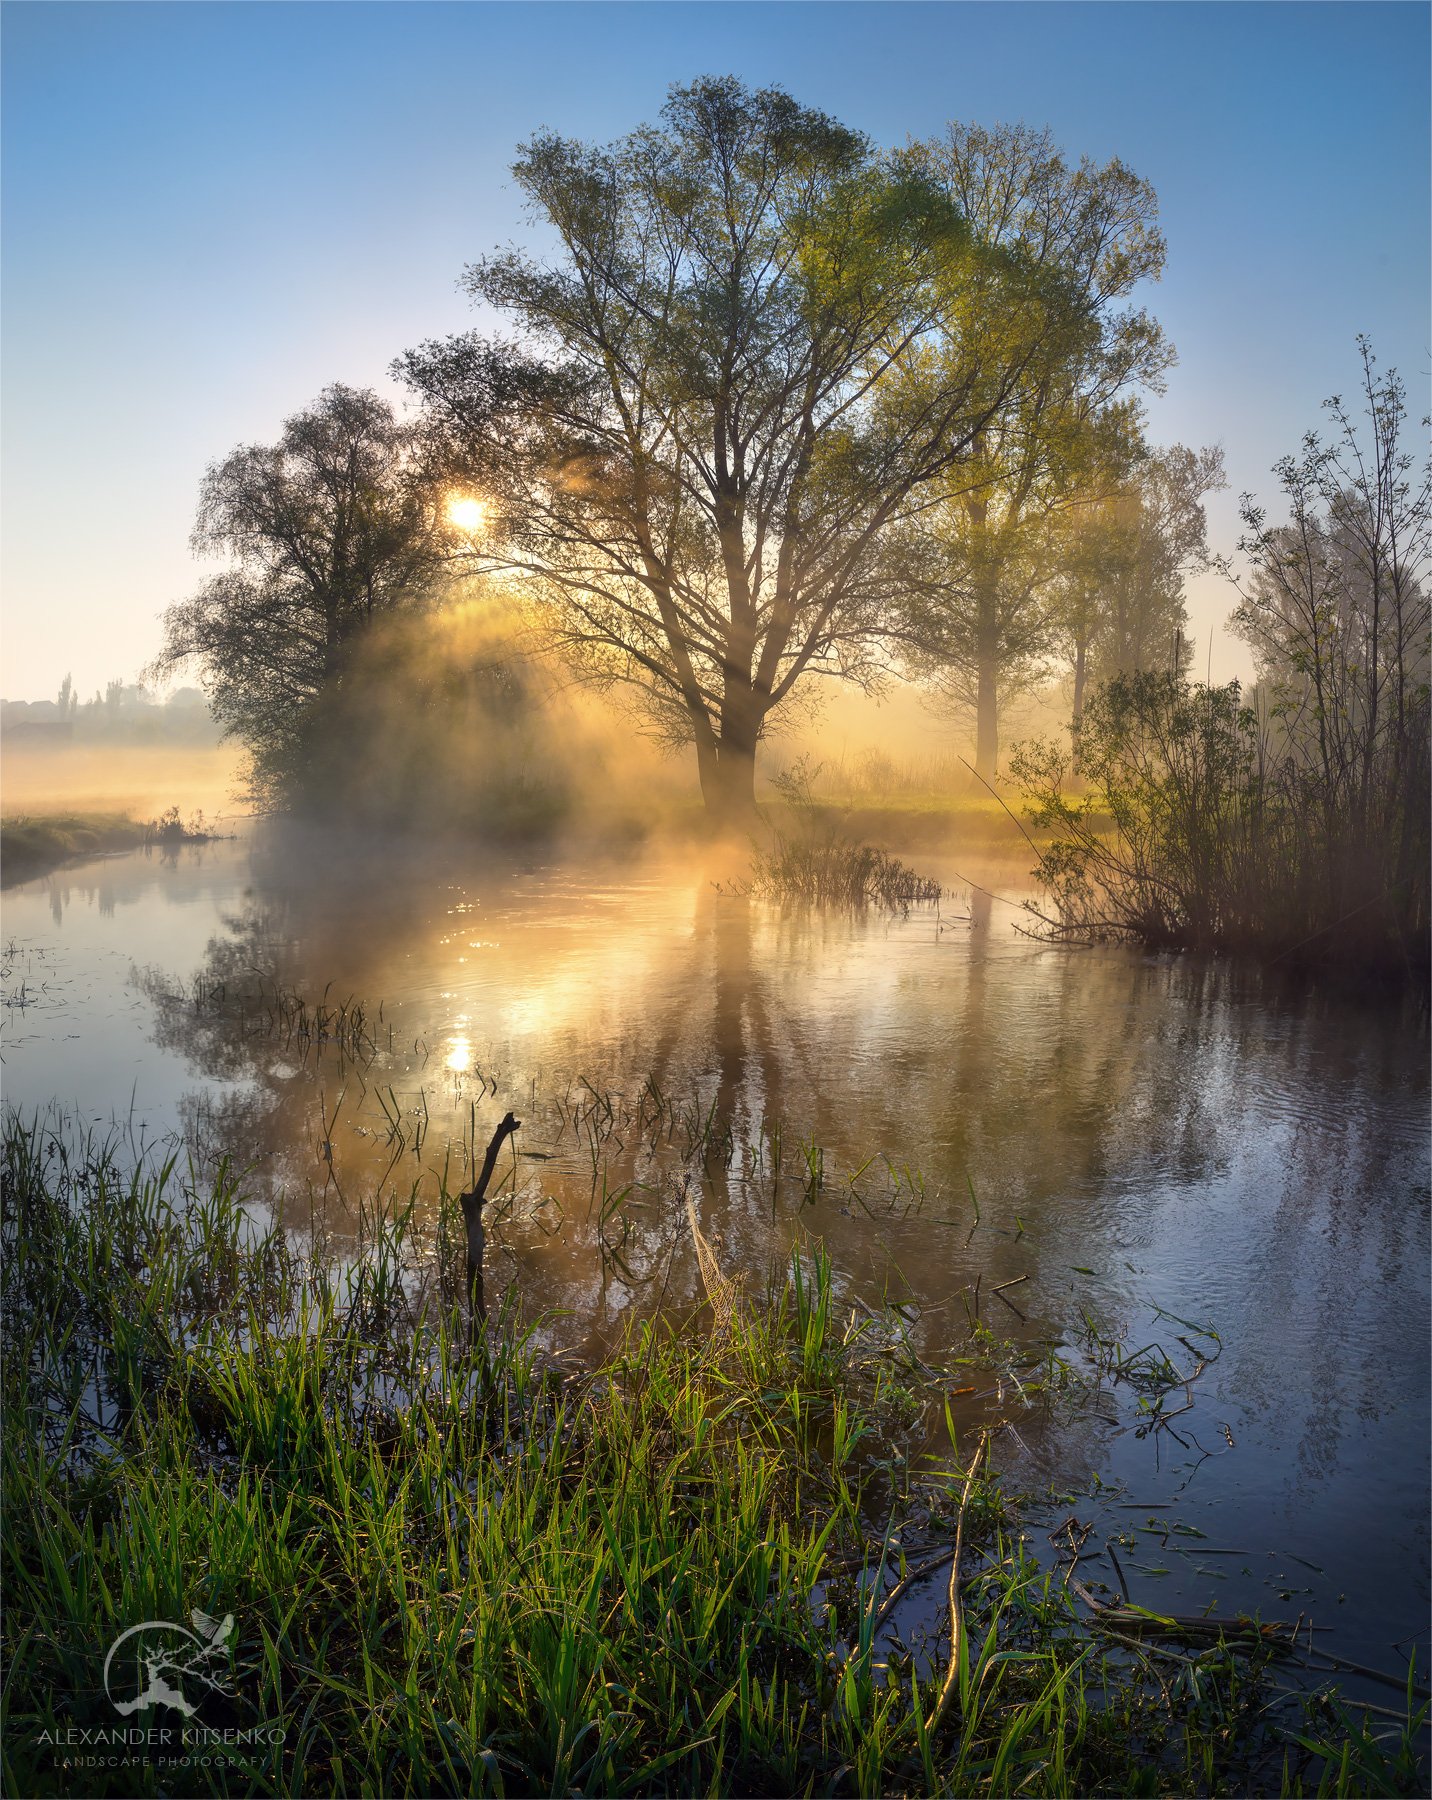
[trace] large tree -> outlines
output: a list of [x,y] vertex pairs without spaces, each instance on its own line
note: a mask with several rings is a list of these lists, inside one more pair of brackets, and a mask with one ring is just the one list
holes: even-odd
[[341,688],[359,640],[377,620],[424,603],[454,541],[434,487],[416,472],[410,428],[398,421],[388,403],[372,392],[334,385],[285,423],[276,444],[240,446],[206,471],[193,541],[196,553],[229,557],[230,567],[208,580],[193,597],[168,609],[158,674],[196,665],[216,717],[251,750],[255,793],[275,805],[291,802],[303,787],[325,706]]
[[712,812],[737,816],[753,806],[755,750],[772,714],[805,678],[820,673],[862,678],[877,665],[888,620],[888,571],[877,553],[884,534],[919,509],[930,486],[957,469],[1008,404],[1031,361],[1077,300],[1061,270],[975,232],[955,198],[914,157],[879,155],[865,138],[775,89],[752,93],[729,77],[674,89],[663,122],[603,149],[541,134],[525,146],[513,170],[554,247],[543,261],[514,250],[476,264],[466,275],[472,297],[507,314],[517,333],[503,342],[470,337],[423,345],[398,366],[424,398],[441,469],[481,491],[490,507],[485,562],[516,573],[567,649],[596,677],[633,682],[669,734],[694,742],[703,793]]
[[[1068,163],[1045,130],[952,124],[942,138],[912,148],[907,157],[957,208],[986,254],[1002,253],[1040,276],[1058,300],[1000,407],[976,434],[973,456],[933,486],[929,520],[902,540],[905,629],[923,664],[976,718],[976,770],[988,779],[997,765],[1000,704],[1036,678],[1054,637],[1050,598],[1061,563],[1061,515],[1112,483],[1112,473],[1139,454],[1138,389],[1157,389],[1173,355],[1156,322],[1129,300],[1139,283],[1158,279],[1165,255],[1152,188],[1120,161]],[[999,328],[966,305],[956,308],[940,352],[959,366],[968,339]]]

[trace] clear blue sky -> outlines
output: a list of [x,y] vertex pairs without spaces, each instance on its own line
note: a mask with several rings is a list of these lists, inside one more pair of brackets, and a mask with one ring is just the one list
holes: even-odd
[[[330,380],[382,387],[391,358],[420,339],[473,322],[455,283],[464,263],[526,230],[507,168],[515,145],[539,125],[604,140],[656,115],[670,83],[732,70],[753,84],[774,82],[886,143],[929,134],[951,118],[1048,124],[1071,156],[1121,157],[1155,184],[1169,245],[1168,274],[1148,298],[1181,352],[1167,395],[1150,410],[1157,440],[1225,444],[1233,492],[1214,504],[1215,535],[1231,549],[1237,489],[1271,490],[1268,466],[1318,420],[1321,398],[1352,385],[1357,331],[1408,378],[1415,415],[1426,409],[1429,351],[1429,9],[1423,4],[1040,4],[392,4],[69,4],[8,0],[3,9],[4,694],[47,698],[70,669],[82,694],[137,669],[159,647],[158,613],[200,578],[186,544],[202,468],[240,441],[263,441]],[[1201,659],[1229,597],[1205,584],[1194,598]],[[1242,671],[1242,651],[1214,637],[1214,676]]]

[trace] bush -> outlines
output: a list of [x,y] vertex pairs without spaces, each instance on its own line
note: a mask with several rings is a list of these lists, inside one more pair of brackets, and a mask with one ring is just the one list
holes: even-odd
[[1416,978],[1427,965],[1427,758],[1376,759],[1364,807],[1357,788],[1334,790],[1297,755],[1279,721],[1244,700],[1238,683],[1208,687],[1169,674],[1121,676],[1099,691],[1086,708],[1072,755],[1044,742],[1019,747],[1011,763],[1034,825],[1055,833],[1035,872],[1055,904],[1045,926],[1066,937],[1129,937],[1152,947],[1244,952],[1278,960],[1339,961]]

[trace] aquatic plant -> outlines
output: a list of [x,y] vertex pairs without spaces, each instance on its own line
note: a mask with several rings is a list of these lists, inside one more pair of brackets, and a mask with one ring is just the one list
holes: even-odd
[[822,769],[803,757],[772,779],[785,808],[781,824],[767,818],[767,841],[754,846],[750,878],[736,889],[763,898],[855,907],[874,904],[893,910],[907,910],[911,905],[938,902],[943,892],[939,883],[921,875],[888,852],[854,840],[847,832],[843,810],[817,800],[814,788]]

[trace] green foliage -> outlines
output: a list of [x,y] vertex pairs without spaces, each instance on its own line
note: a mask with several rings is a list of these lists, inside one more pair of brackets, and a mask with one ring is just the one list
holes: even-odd
[[1171,673],[1118,676],[1095,694],[1085,710],[1076,742],[1081,792],[1069,792],[1070,758],[1049,742],[1020,746],[1012,760],[1013,774],[1024,790],[1033,827],[1055,833],[1035,871],[1056,902],[1060,929],[1075,935],[1130,935],[1157,947],[1215,948],[1247,930],[1248,876],[1258,809],[1255,730],[1236,683],[1224,688],[1191,686]]
[[982,479],[978,444],[1050,356],[1097,357],[1105,332],[1117,337],[1120,378],[1160,363],[1156,331],[1138,314],[1115,328],[1106,302],[1157,268],[1163,246],[1147,227],[1148,189],[1120,168],[1070,170],[1037,133],[979,138],[990,194],[1034,157],[1048,183],[1014,229],[975,207],[943,147],[890,155],[778,89],[752,91],[730,76],[674,88],[661,124],[601,148],[542,133],[524,146],[513,173],[551,232],[553,252],[541,262],[518,249],[482,260],[467,272],[473,297],[511,320],[513,340],[454,339],[420,346],[398,368],[424,399],[434,464],[488,496],[494,521],[483,563],[517,572],[568,656],[587,677],[631,685],[665,738],[695,745],[703,791],[712,810],[751,815],[755,751],[770,718],[802,684],[820,673],[869,683],[881,675],[897,577],[878,553],[887,533],[924,513],[937,483]]
[[[1325,791],[1279,755],[1255,709],[1244,704],[1238,683],[1209,688],[1172,675],[1117,677],[1090,700],[1076,740],[1077,760],[1047,742],[1021,746],[1011,762],[1033,826],[1053,834],[1035,869],[1056,910],[1044,923],[1059,934],[1076,938],[1127,937],[1157,948],[1239,951],[1274,959],[1339,960],[1410,977],[1425,964],[1425,900],[1420,885],[1395,880],[1403,832],[1382,833],[1366,820],[1327,805]],[[1412,793],[1398,823],[1426,839],[1425,800]]]
[[1022,125],[993,128],[950,124],[944,136],[907,153],[969,221],[975,243],[1008,256],[1028,278],[1025,292],[999,291],[974,281],[957,297],[935,356],[953,375],[975,345],[1003,335],[1021,347],[1017,377],[976,435],[967,457],[932,483],[919,514],[895,533],[888,552],[898,579],[901,633],[917,666],[950,702],[976,719],[976,764],[983,776],[994,774],[1000,711],[1043,677],[1056,632],[1055,586],[1066,551],[1061,526],[1068,510],[1119,485],[1129,465],[1144,455],[1138,389],[1158,389],[1174,352],[1147,313],[1121,305],[1141,280],[1157,280],[1165,258],[1153,189],[1120,162],[1068,164],[1047,133]]
[[1183,589],[1187,572],[1209,566],[1203,495],[1224,485],[1222,451],[1174,448],[1145,453],[1079,498],[1058,523],[1057,564],[1050,597],[1053,630],[1074,671],[1073,716],[1077,725],[1088,688],[1114,676],[1161,668],[1185,672],[1193,657]]

